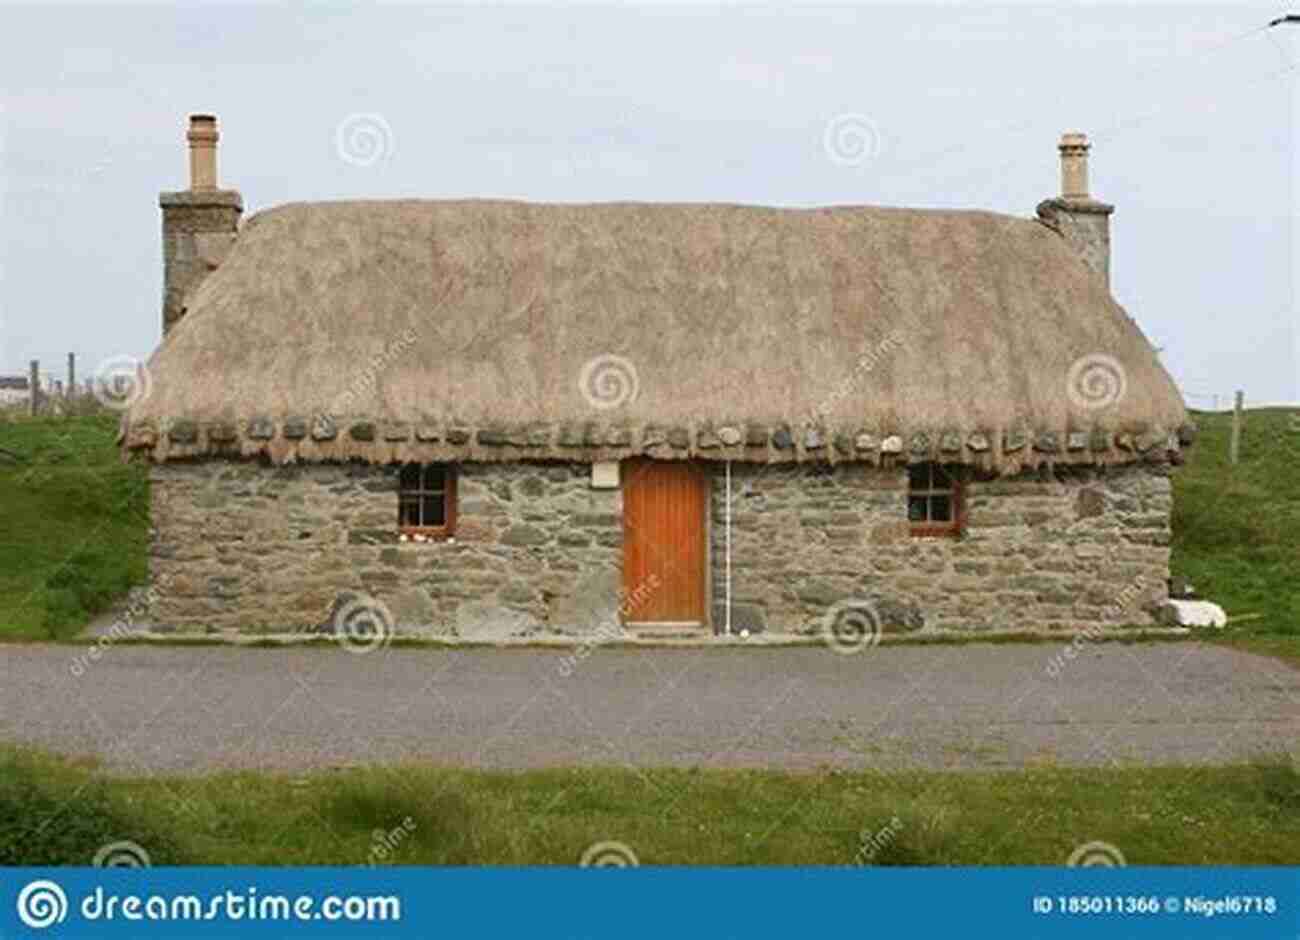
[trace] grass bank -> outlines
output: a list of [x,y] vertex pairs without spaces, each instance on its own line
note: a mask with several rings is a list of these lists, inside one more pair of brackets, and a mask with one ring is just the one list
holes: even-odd
[[1194,414],[1200,432],[1194,446],[1188,452],[1188,463],[1175,474],[1172,572],[1189,578],[1200,594],[1224,607],[1230,618],[1229,635],[1279,634],[1300,637],[1300,477],[1294,470],[1300,459],[1300,409],[1256,409],[1245,413],[1239,465],[1229,463],[1230,416],[1225,414]]
[[148,504],[147,472],[141,464],[123,464],[114,443],[117,416],[0,419],[0,635],[19,638],[63,637],[81,631],[94,615],[107,609],[133,585],[143,582],[147,574]]
[[1076,847],[1099,840],[1117,848],[1129,864],[1292,865],[1300,863],[1300,772],[1285,762],[1211,768],[1087,769],[1044,768],[1012,773],[878,773],[591,769],[503,773],[396,767],[282,776],[241,773],[189,778],[103,778],[90,766],[24,750],[0,749],[0,864],[87,864],[102,845],[129,839],[145,849],[153,864],[429,864],[572,865],[595,843],[613,840],[628,846],[643,865],[984,865],[1063,864]]

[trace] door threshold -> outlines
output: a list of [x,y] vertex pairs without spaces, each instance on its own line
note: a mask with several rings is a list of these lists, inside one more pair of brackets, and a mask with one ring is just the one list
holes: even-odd
[[709,635],[712,631],[703,623],[699,621],[660,621],[656,622],[640,622],[626,623],[624,628],[643,638],[676,638]]

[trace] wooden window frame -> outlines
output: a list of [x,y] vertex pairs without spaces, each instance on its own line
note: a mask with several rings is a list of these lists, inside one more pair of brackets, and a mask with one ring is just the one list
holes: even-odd
[[[933,537],[956,538],[961,536],[965,526],[965,483],[958,467],[947,465],[934,461],[927,461],[919,465],[929,468],[928,477],[931,487],[919,490],[913,488],[911,482],[912,465],[908,467],[908,483],[907,492],[910,535],[914,537]],[[910,501],[913,496],[920,496],[928,498],[939,495],[946,495],[950,497],[952,508],[952,520],[945,522],[912,522],[910,518]],[[952,488],[934,488],[933,470],[937,467],[942,470],[952,482]]]
[[[439,541],[455,537],[457,514],[457,474],[455,465],[441,463],[419,464],[411,462],[402,465],[399,476],[397,516],[399,534],[405,536],[423,536],[425,540]],[[435,526],[421,526],[406,525],[401,522],[403,497],[432,495],[438,491],[424,489],[423,484],[423,474],[427,467],[441,467],[445,476],[442,489],[443,505],[443,524]],[[412,465],[419,466],[421,474],[421,486],[413,489],[404,487],[401,482],[401,471]]]

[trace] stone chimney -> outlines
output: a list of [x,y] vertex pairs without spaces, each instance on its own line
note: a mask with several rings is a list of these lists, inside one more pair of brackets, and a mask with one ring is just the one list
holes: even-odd
[[1056,198],[1045,200],[1037,206],[1037,214],[1040,220],[1063,236],[1076,250],[1085,264],[1099,275],[1109,288],[1110,246],[1110,216],[1115,207],[1093,199],[1089,191],[1088,168],[1088,154],[1090,147],[1086,135],[1075,132],[1062,134],[1058,147],[1060,156],[1061,194]]
[[188,129],[190,184],[186,191],[160,193],[159,202],[162,212],[163,259],[164,264],[162,327],[164,335],[185,315],[188,299],[208,275],[224,260],[235,240],[243,206],[240,192],[218,188],[216,154],[219,136],[214,115],[196,114],[190,117]]

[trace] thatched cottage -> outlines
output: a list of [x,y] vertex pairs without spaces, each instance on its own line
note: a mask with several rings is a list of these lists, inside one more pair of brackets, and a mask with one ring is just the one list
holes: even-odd
[[1036,216],[849,206],[799,210],[712,204],[545,205],[491,200],[289,203],[241,220],[240,194],[216,187],[214,119],[191,119],[191,189],[161,195],[164,253],[163,341],[148,363],[149,388],[123,420],[123,447],[151,462],[157,619],[178,629],[330,629],[346,609],[382,610],[400,632],[467,636],[552,634],[810,632],[852,614],[858,631],[1080,630],[1147,624],[1167,594],[1171,504],[1169,469],[1191,437],[1181,396],[1145,336],[1109,293],[1109,207],[1088,195],[1086,139],[1066,134],[1060,145],[1062,195],[1039,204]]

